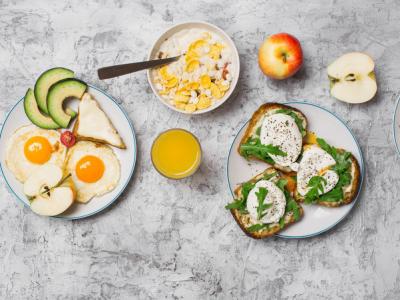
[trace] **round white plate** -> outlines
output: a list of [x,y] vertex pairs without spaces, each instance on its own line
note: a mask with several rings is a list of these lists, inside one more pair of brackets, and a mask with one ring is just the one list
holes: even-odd
[[[313,104],[304,102],[288,102],[287,104],[302,111],[306,116],[308,120],[308,130],[314,132],[318,136],[325,139],[328,143],[336,147],[345,149],[353,154],[359,162],[361,170],[360,192],[364,175],[364,165],[362,153],[358,143],[351,131],[342,120],[331,112],[323,108]],[[358,196],[352,203],[336,208],[329,208],[316,205],[307,205],[301,204],[304,210],[304,214],[302,220],[290,226],[285,230],[280,232],[277,236],[287,238],[304,238],[318,235],[332,228],[342,220],[351,210],[357,200]],[[238,154],[237,149],[241,139],[245,132],[248,122],[245,123],[239,131],[234,140],[229,153],[227,165],[227,174],[229,187],[233,197],[233,190],[241,183],[246,181],[265,170],[269,165],[263,162],[251,161],[246,160]]]
[[[110,205],[116,200],[126,187],[130,180],[135,166],[137,149],[135,135],[133,127],[127,114],[117,103],[112,97],[94,86],[89,85],[88,92],[93,95],[107,115],[126,144],[127,149],[120,149],[112,147],[121,164],[121,178],[116,188],[111,192],[100,197],[95,197],[89,202],[85,204],[74,203],[72,207],[65,212],[57,217],[70,220],[75,219],[79,219],[91,216],[103,210]],[[0,132],[0,168],[4,178],[11,192],[25,205],[29,207],[29,203],[23,192],[23,185],[15,179],[14,175],[10,172],[5,163],[5,151],[7,142],[16,129],[22,126],[31,124],[24,111],[22,98],[11,110],[6,117]],[[68,104],[77,111],[78,100]]]
[[148,56],[148,60],[155,59],[161,45],[164,41],[179,31],[186,29],[199,28],[216,34],[222,38],[227,46],[232,49],[232,66],[234,73],[230,88],[220,100],[208,108],[200,110],[196,110],[195,112],[191,113],[178,109],[166,101],[159,93],[154,83],[154,81],[152,69],[148,69],[147,72],[148,81],[153,92],[163,104],[175,111],[186,114],[200,114],[208,112],[218,107],[228,100],[233,93],[237,85],[240,71],[240,63],[239,54],[234,43],[227,33],[224,32],[221,28],[209,23],[201,21],[195,22],[188,22],[175,25],[164,32],[155,42],[152,47]]
[[400,97],[399,95],[396,106],[393,119],[393,127],[394,139],[397,150],[400,156]]

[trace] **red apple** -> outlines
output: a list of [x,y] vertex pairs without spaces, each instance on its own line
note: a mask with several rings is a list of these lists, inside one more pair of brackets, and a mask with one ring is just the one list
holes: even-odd
[[259,50],[258,59],[259,65],[263,73],[268,76],[275,79],[284,79],[292,76],[301,68],[303,60],[303,55],[300,43],[294,36],[286,33],[279,33],[270,36],[264,41]]

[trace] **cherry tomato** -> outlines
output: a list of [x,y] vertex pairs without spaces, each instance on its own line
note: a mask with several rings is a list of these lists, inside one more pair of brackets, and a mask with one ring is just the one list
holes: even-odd
[[64,131],[61,135],[60,139],[62,144],[66,146],[68,148],[72,147],[75,144],[76,140],[75,136],[74,135],[71,131]]

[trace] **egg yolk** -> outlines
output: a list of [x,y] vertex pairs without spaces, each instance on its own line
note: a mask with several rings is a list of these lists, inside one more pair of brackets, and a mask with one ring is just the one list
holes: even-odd
[[24,146],[24,153],[26,158],[31,162],[37,164],[43,164],[49,160],[51,156],[52,152],[52,147],[50,143],[45,137],[41,136],[34,136],[27,140],[27,141]]
[[80,180],[87,183],[93,183],[99,180],[103,175],[105,169],[103,161],[97,157],[92,155],[88,155],[81,158],[76,165],[76,174],[79,180]]

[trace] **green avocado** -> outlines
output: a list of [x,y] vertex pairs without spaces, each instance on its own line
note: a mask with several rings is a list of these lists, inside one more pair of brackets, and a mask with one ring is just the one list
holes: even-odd
[[61,80],[68,78],[74,78],[74,72],[68,69],[60,67],[56,67],[58,68],[53,68],[46,71],[41,74],[37,80],[35,84],[34,90],[34,94],[38,105],[41,110],[47,114],[48,114],[47,101],[47,96],[49,88],[55,83]]
[[72,117],[70,112],[64,111],[63,106],[63,102],[68,98],[76,98],[81,99],[87,88],[87,84],[84,82],[77,79],[72,78],[68,78],[57,82],[51,86],[48,92],[47,97],[47,107],[49,114],[53,120],[63,128],[67,128]]

